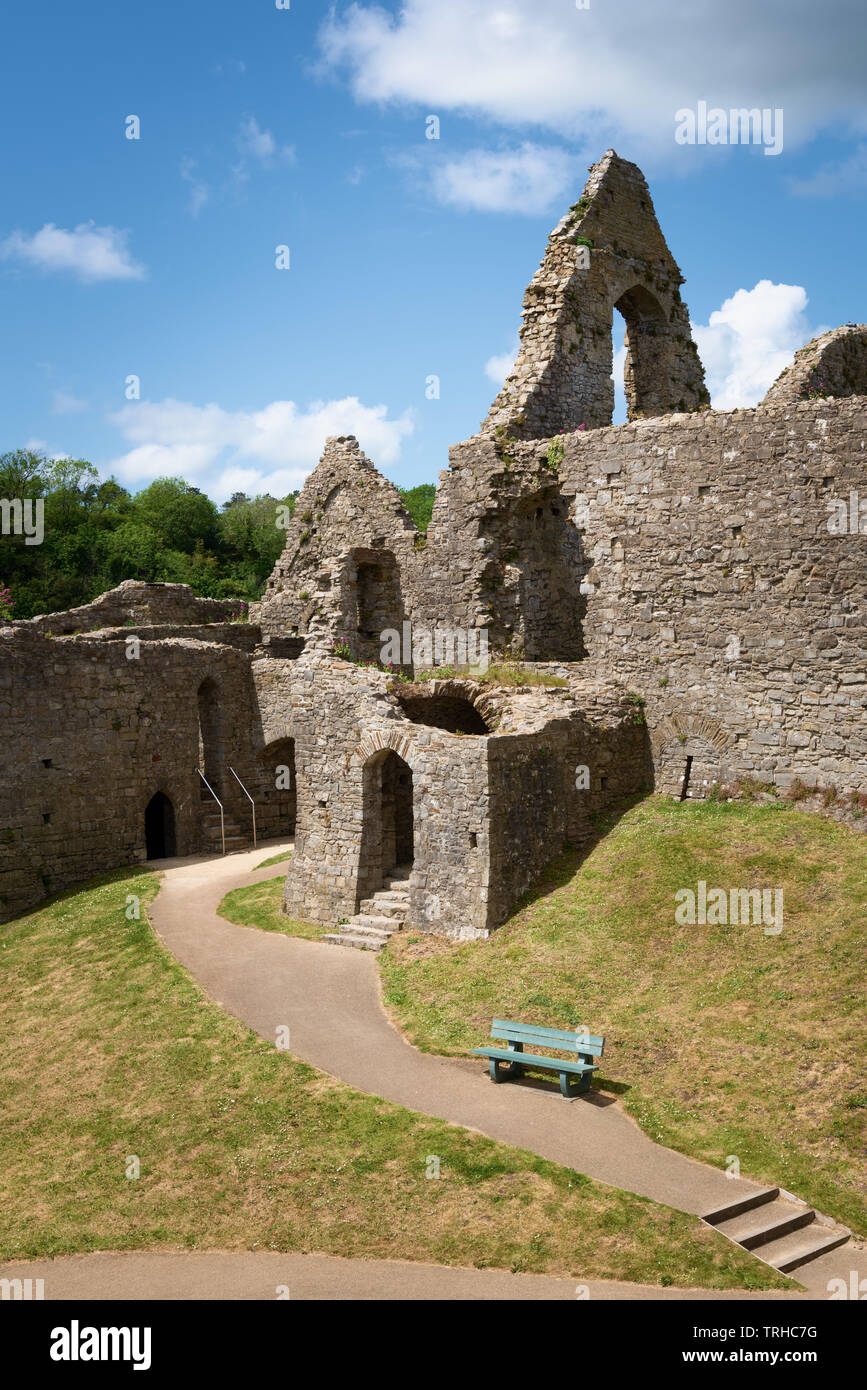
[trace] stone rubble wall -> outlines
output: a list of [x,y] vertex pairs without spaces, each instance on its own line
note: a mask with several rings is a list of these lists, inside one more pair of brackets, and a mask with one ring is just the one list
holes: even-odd
[[867,325],[846,324],[817,337],[796,352],[793,363],[781,373],[764,398],[763,405],[794,404],[802,400],[830,397],[841,398],[867,394]]
[[68,635],[124,625],[128,622],[138,625],[166,624],[179,626],[228,622],[233,612],[239,611],[239,600],[219,600],[196,597],[187,585],[128,580],[89,603],[63,612],[14,621],[10,624],[13,628],[49,632],[54,636]]
[[[297,839],[283,894],[283,910],[292,917],[331,924],[350,918],[381,884],[368,878],[363,823],[375,818],[367,779],[383,751],[393,751],[412,769],[416,859],[409,883],[411,928],[465,939],[483,934],[499,925],[542,867],[569,843],[581,843],[591,834],[592,814],[648,783],[645,729],[634,726],[633,708],[622,691],[598,686],[593,692],[594,723],[564,691],[480,691],[480,704],[497,729],[492,735],[460,735],[407,720],[398,702],[402,687],[393,688],[386,674],[341,663],[308,666],[298,663],[255,663],[254,672],[265,738],[294,737],[298,793]],[[594,766],[610,772],[607,788],[597,774],[588,791],[575,789],[576,764],[592,759]],[[431,700],[458,689],[459,682],[431,682]]]
[[552,232],[545,255],[524,296],[519,356],[481,428],[481,434],[532,439],[584,427],[590,429],[611,424],[614,406],[612,312],[616,306],[625,318],[627,355],[624,375],[629,419],[697,409],[709,404],[703,370],[691,333],[688,311],[679,293],[683,278],[659,228],[647,183],[639,168],[609,151],[592,169],[582,196]]
[[[297,501],[283,553],[268,581],[261,604],[252,606],[250,616],[266,635],[307,637],[306,650],[329,654],[332,639],[349,642],[354,658],[362,655],[359,639],[357,568],[371,553],[387,550],[394,559],[399,587],[411,587],[417,570],[417,531],[395,487],[384,479],[361,451],[354,436],[328,438],[320,465],[309,477]],[[398,607],[391,616],[398,626],[404,615]]]
[[[144,810],[154,793],[162,790],[174,804],[178,854],[198,853],[209,847],[203,832],[202,815],[214,805],[200,796],[197,689],[210,678],[218,686],[223,723],[224,801],[227,813],[246,834],[251,828],[249,804],[227,770],[232,765],[259,803],[264,824],[268,822],[268,771],[251,737],[256,710],[248,653],[212,639],[217,630],[208,630],[208,641],[172,638],[142,642],[138,659],[126,659],[125,628],[116,633],[51,638],[26,624],[0,630],[0,756],[4,768],[0,792],[0,921],[33,906],[45,896],[99,873],[145,859]],[[234,639],[244,625],[231,626]]]
[[[867,400],[859,398],[674,417],[565,436],[557,480],[571,550],[580,547],[580,601],[549,607],[550,585],[543,588],[551,641],[544,651],[544,626],[537,632],[532,654],[538,661],[563,656],[563,630],[580,625],[589,671],[614,676],[646,698],[649,727],[706,716],[713,721],[722,772],[761,775],[785,787],[797,777],[863,791],[867,777],[865,709],[867,655],[865,534],[829,532],[833,501],[867,496]],[[525,499],[541,502],[548,474],[546,444],[512,444],[508,469],[488,439],[462,445],[441,506],[453,519],[447,546],[463,535],[466,554],[476,529],[489,541],[483,564],[469,571],[460,596],[471,610],[489,596],[493,645],[508,648],[514,630],[514,588],[523,592],[524,627],[541,561],[530,531],[517,555],[509,522]],[[693,734],[691,727],[672,736],[683,743]]]

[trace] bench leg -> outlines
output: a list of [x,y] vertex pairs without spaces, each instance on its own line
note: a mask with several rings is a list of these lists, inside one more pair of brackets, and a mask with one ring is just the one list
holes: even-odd
[[[496,1058],[489,1058],[489,1073],[493,1082],[501,1083],[511,1079],[515,1079],[523,1074],[523,1068],[516,1062],[506,1063]],[[501,1072],[500,1067],[506,1067],[509,1069]]]
[[580,1077],[577,1082],[571,1082],[570,1073],[560,1072],[560,1088],[562,1096],[568,1100],[572,1100],[579,1095],[587,1093],[591,1088],[591,1079],[590,1075]]

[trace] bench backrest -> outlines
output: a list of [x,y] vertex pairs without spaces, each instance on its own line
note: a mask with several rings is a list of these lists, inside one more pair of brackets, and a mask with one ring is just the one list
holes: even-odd
[[526,1045],[545,1047],[549,1049],[599,1057],[603,1056],[604,1037],[583,1034],[578,1030],[562,1030],[494,1019],[492,1023],[491,1036],[511,1042],[520,1042]]

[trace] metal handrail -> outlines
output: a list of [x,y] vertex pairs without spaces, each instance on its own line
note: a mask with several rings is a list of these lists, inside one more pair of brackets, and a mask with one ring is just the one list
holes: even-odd
[[234,769],[230,766],[230,771],[240,787],[251,803],[253,828],[253,843],[254,851],[257,847],[256,818],[255,807],[255,803],[253,798],[240,779]]
[[226,851],[225,846],[225,830],[223,805],[199,768],[197,766],[196,770],[202,781],[220,808],[221,827],[222,854],[225,856]]

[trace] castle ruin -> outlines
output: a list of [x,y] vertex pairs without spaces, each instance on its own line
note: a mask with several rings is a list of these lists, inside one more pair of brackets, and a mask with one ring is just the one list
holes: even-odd
[[[195,598],[184,586],[129,582],[76,611],[12,623],[0,630],[3,785],[0,791],[0,920],[96,873],[148,859],[216,852],[224,845],[215,795],[223,805],[228,848],[250,844],[252,796],[260,836],[296,836],[282,901],[290,915],[335,926],[334,939],[379,946],[389,916],[417,929],[468,939],[496,928],[551,858],[591,837],[594,814],[646,788],[685,798],[746,775],[785,788],[796,780],[867,793],[867,539],[867,326],[849,324],[806,345],[756,409],[711,411],[675,263],[662,236],[642,173],[610,150],[592,170],[583,195],[554,231],[525,298],[520,354],[478,435],[452,448],[426,536],[418,532],[396,492],[350,437],[331,438],[299,497],[282,556],[248,625],[229,621],[232,604]],[[419,681],[414,638],[445,633],[485,634],[492,658],[514,658],[561,679],[560,686],[502,687],[461,672]],[[615,307],[626,320],[628,424],[612,426],[611,325]],[[386,632],[411,635],[396,672],[377,668]]]

